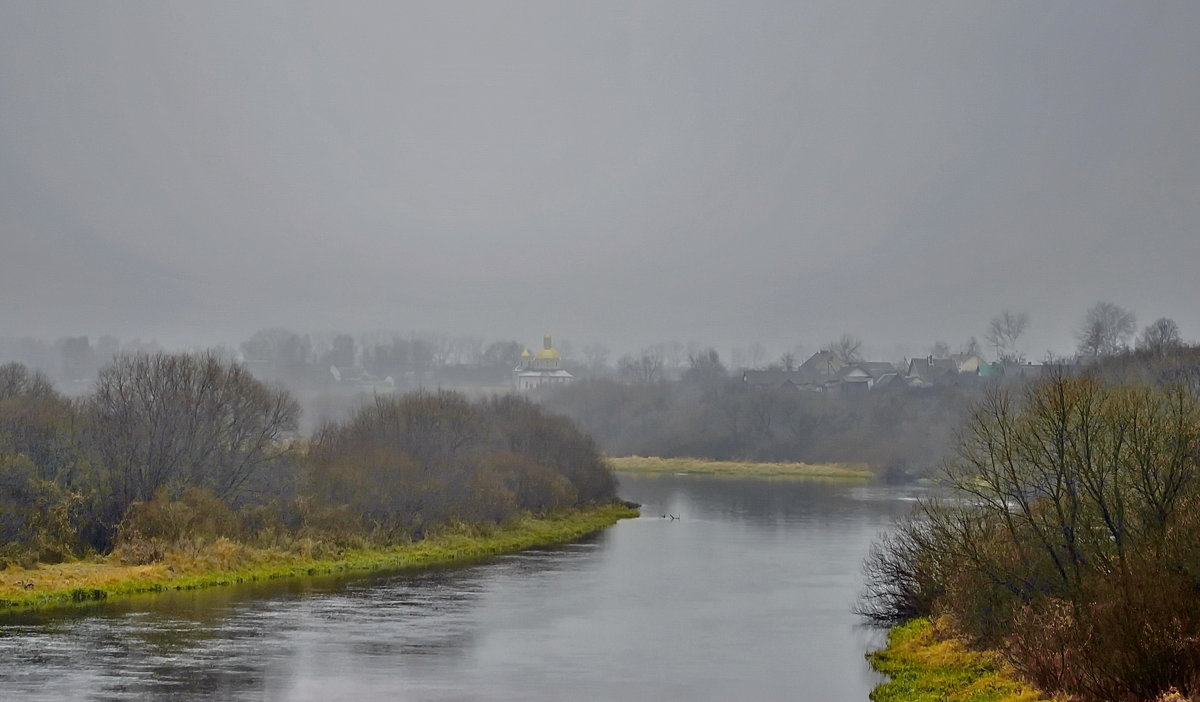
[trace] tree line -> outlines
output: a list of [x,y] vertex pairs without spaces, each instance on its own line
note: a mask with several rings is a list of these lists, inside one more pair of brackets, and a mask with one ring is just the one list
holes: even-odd
[[892,480],[906,480],[923,475],[942,458],[971,402],[979,395],[977,383],[923,388],[897,388],[872,392],[851,401],[827,395],[774,387],[755,387],[728,376],[714,354],[700,356],[680,381],[673,382],[631,383],[603,379],[578,382],[538,397],[552,411],[565,415],[591,435],[611,455],[636,455],[670,457],[700,457],[718,460],[833,462],[861,462],[870,464],[880,475]]
[[410,539],[452,521],[499,522],[523,511],[545,511],[615,498],[615,482],[593,441],[568,421],[512,395],[474,402],[451,392],[424,392],[377,398],[341,422],[325,424],[306,438],[297,432],[300,407],[287,391],[257,379],[243,366],[213,354],[123,354],[99,371],[92,393],[73,399],[60,394],[44,375],[19,364],[0,365],[0,563],[59,560],[142,543],[150,560],[164,540],[198,533],[246,540],[300,534],[333,541]]

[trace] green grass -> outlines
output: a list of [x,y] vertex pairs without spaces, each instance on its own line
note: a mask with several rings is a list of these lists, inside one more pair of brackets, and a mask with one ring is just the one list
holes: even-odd
[[811,464],[795,462],[767,462],[721,461],[692,458],[666,458],[630,456],[608,458],[610,465],[617,471],[646,474],[674,474],[679,473],[739,477],[780,478],[813,478],[847,480],[871,480],[874,476],[865,465],[836,463],[824,464]]
[[0,571],[0,612],[5,611],[66,607],[140,593],[176,591],[306,576],[392,571],[470,562],[524,549],[568,543],[615,524],[618,520],[638,516],[638,511],[620,503],[574,510],[541,517],[525,516],[510,524],[492,529],[465,527],[410,544],[380,549],[347,550],[335,558],[315,559],[296,554],[249,550],[242,563],[232,568],[177,573],[166,563],[128,567],[111,558]]
[[896,627],[889,631],[887,647],[868,655],[872,667],[892,679],[877,687],[869,697],[875,702],[1032,702],[1054,699],[1017,680],[1012,670],[993,652],[968,650],[960,640],[946,634],[928,619],[917,619]]

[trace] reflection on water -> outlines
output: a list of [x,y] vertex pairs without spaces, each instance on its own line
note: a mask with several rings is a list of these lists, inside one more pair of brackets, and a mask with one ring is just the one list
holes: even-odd
[[329,578],[143,597],[56,615],[23,614],[0,619],[0,699],[440,700],[701,700],[863,700],[876,680],[862,656],[878,639],[876,633],[858,628],[849,608],[860,585],[860,563],[872,538],[909,506],[908,493],[888,488],[845,484],[749,481],[690,476],[622,477],[622,496],[644,503],[642,519],[628,520],[587,541],[560,548],[524,552],[467,568],[344,579]]

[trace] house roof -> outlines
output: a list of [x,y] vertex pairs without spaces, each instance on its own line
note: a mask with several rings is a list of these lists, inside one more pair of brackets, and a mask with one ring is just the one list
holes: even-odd
[[918,358],[910,360],[907,374],[911,377],[917,377],[925,381],[931,381],[935,378],[944,377],[950,375],[958,375],[960,365],[950,358]]
[[854,364],[863,369],[874,378],[878,378],[887,373],[894,373],[898,370],[891,362],[871,361],[864,361]]
[[898,372],[894,372],[886,373],[877,378],[872,389],[883,389],[891,387],[903,387],[907,384],[904,378]]
[[842,367],[847,365],[831,351],[823,350],[812,355],[800,366],[799,371],[817,374],[824,379],[832,379]]

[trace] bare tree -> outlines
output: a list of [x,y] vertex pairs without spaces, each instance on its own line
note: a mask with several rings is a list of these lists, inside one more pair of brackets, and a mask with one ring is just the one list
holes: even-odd
[[496,341],[489,344],[483,352],[480,361],[480,365],[491,368],[510,370],[519,362],[522,346],[517,341]]
[[1005,361],[1020,361],[1019,340],[1026,330],[1029,324],[1029,315],[1024,312],[1015,312],[1005,309],[991,319],[985,338],[988,343],[995,351],[998,358]]
[[274,389],[253,378],[242,366],[222,362],[213,355],[162,354],[121,356],[99,373],[95,391],[87,403],[94,447],[113,502],[111,518],[119,519],[134,500],[150,500],[161,487],[206,487],[222,498],[233,498],[256,472],[285,455],[287,449],[281,439],[298,425],[299,406],[284,390]]
[[862,340],[850,334],[843,334],[840,338],[836,340],[829,345],[827,350],[831,352],[840,360],[844,363],[848,364],[860,361],[861,357],[860,353],[862,344]]
[[802,362],[803,354],[803,345],[799,344],[795,344],[791,349],[780,357],[779,364],[786,370],[792,371],[798,368]]
[[478,365],[483,354],[483,338],[472,336],[457,336],[449,338],[446,342],[446,353],[441,365]]
[[16,363],[8,363],[0,366],[0,402],[7,401],[11,398],[23,396],[42,397],[50,397],[56,395],[53,386],[47,377],[39,371],[31,370],[22,364]]
[[1076,335],[1078,343],[1078,351],[1083,355],[1094,357],[1113,354],[1124,348],[1136,329],[1136,317],[1134,313],[1110,302],[1101,301],[1088,310],[1081,326]]
[[609,347],[602,343],[598,342],[593,342],[584,345],[583,352],[589,370],[594,373],[606,366],[610,351]]
[[966,355],[973,355],[978,356],[983,352],[978,341],[973,335],[960,347],[960,353]]
[[947,358],[950,354],[950,345],[943,341],[936,341],[930,348],[930,354],[936,358]]
[[1164,355],[1171,350],[1178,348],[1182,343],[1178,326],[1174,320],[1163,317],[1148,325],[1139,337],[1136,344],[1137,349],[1150,352],[1156,355]]
[[656,344],[651,347],[651,353],[661,359],[664,370],[668,370],[672,372],[678,372],[683,366],[686,360],[684,344],[678,341],[664,341]]
[[720,359],[719,353],[712,347],[698,354],[690,355],[688,359],[689,368],[684,372],[683,381],[704,386],[714,386],[727,379],[729,374]]
[[662,379],[663,365],[663,360],[661,356],[653,347],[642,350],[638,355],[624,354],[618,362],[618,374],[621,379],[627,382],[642,383],[652,383]]

